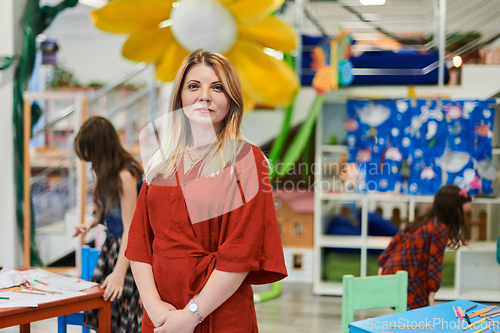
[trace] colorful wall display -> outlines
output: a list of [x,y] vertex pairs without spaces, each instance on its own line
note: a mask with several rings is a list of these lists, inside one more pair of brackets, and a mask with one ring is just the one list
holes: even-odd
[[492,144],[495,100],[435,100],[413,99],[389,99],[385,100],[349,100],[347,104],[347,119],[346,123],[348,152],[348,179],[355,180],[349,185],[359,192],[392,192],[428,195],[435,194],[442,184],[455,184],[466,189],[472,194],[482,193],[488,195],[493,194],[492,181],[498,177],[498,166],[492,162]]

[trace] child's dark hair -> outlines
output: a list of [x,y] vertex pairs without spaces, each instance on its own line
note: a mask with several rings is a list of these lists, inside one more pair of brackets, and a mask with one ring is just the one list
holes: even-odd
[[122,188],[122,182],[119,174],[123,170],[128,170],[139,182],[143,174],[143,169],[130,153],[126,152],[121,145],[116,131],[110,121],[102,117],[90,117],[81,127],[74,141],[74,148],[77,155],[80,159],[91,163],[96,176],[96,183],[93,198],[97,208],[96,215],[99,220],[102,216],[103,208],[102,196],[105,197],[107,203],[106,212],[110,206],[116,207]]
[[445,224],[447,228],[449,237],[448,246],[455,249],[459,248],[461,244],[467,244],[468,232],[465,223],[465,219],[463,209],[463,204],[471,201],[471,197],[467,192],[460,193],[461,189],[457,186],[453,185],[446,185],[441,188],[435,196],[434,199],[432,209],[424,215],[418,217],[414,222],[409,224],[405,229],[406,232],[413,233],[420,227],[429,221],[429,219],[435,217],[441,222]]

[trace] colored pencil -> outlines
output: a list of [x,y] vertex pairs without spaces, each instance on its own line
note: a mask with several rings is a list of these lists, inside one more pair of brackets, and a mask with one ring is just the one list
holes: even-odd
[[411,329],[420,328],[420,329],[427,328],[434,328],[434,325],[430,324],[426,324],[428,325],[400,325],[392,326],[391,324],[390,328],[407,328]]
[[30,291],[21,291],[13,290],[13,292],[23,293],[25,294],[29,293],[30,294],[41,295],[45,295],[45,293],[42,293]]
[[500,323],[494,320],[487,317],[485,317],[486,319],[500,326]]
[[47,284],[43,282],[36,279],[34,279],[34,281],[43,285],[48,286]]
[[52,291],[45,290],[37,288],[33,288],[33,290],[39,291],[52,294],[62,294],[62,292]]
[[494,315],[500,313],[500,310],[493,310],[495,311],[491,311],[486,313],[480,314],[480,316],[489,316]]
[[493,309],[497,307],[498,306],[492,306],[490,307],[489,307],[475,311],[468,317],[471,318],[472,318],[485,313],[489,312]]
[[490,328],[489,326],[486,327],[473,332],[474,333],[479,333],[484,331]]
[[476,307],[478,305],[476,304],[474,305],[473,305],[465,310],[465,312],[466,312]]
[[471,324],[464,328],[463,329],[463,330],[467,330],[474,326],[475,325],[482,322],[486,320],[486,318],[483,318],[479,320],[478,321]]

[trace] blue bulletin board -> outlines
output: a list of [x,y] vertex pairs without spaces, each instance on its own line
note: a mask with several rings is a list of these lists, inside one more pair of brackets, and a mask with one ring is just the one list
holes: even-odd
[[477,316],[470,319],[472,326],[469,325],[467,321],[455,316],[453,308],[457,309],[459,306],[463,311],[475,305],[477,306],[466,312],[469,316],[475,311],[488,308],[489,306],[465,300],[458,300],[431,306],[417,309],[385,316],[367,319],[349,324],[350,333],[409,333],[420,332],[424,333],[428,332],[467,333],[473,333],[485,328],[484,333],[492,333],[493,330],[499,331],[500,327],[497,323],[496,317],[491,320],[482,319],[484,318]]
[[456,184],[462,188],[466,187],[472,195],[482,193],[488,195],[493,193],[492,181],[498,177],[498,167],[492,162],[492,143],[495,99],[479,100],[384,99],[386,100],[348,100],[347,105],[347,117],[346,124],[348,152],[347,161],[356,165],[356,188],[358,192],[392,192],[428,195],[435,194],[443,184]]

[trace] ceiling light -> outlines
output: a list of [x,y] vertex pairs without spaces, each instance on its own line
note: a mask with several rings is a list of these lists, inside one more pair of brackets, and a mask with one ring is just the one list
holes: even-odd
[[457,68],[461,66],[462,64],[462,58],[459,56],[454,56],[452,62],[453,60],[453,65]]
[[386,3],[386,0],[360,0],[361,4],[364,5],[382,5]]

